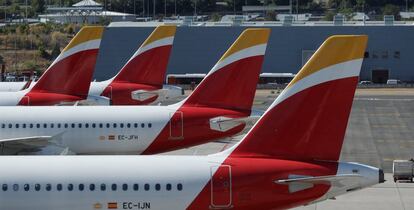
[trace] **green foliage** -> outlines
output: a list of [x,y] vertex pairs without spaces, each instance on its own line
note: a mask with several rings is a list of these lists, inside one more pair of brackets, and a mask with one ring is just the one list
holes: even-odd
[[269,11],[266,13],[265,20],[266,21],[276,21],[276,13],[273,11]]
[[221,17],[218,13],[213,13],[211,16],[211,20],[216,22],[219,21],[220,21]]
[[382,11],[382,14],[385,15],[394,15],[396,18],[399,14],[400,8],[398,6],[390,4],[386,4],[388,5],[385,5]]
[[60,44],[58,43],[56,43],[50,55],[51,59],[53,60],[57,58],[61,52],[60,49]]
[[38,56],[43,57],[41,58],[49,59],[50,56],[47,51],[46,51],[44,46],[42,44],[40,47],[39,45],[38,52]]
[[324,20],[327,21],[333,21],[333,17],[337,14],[335,12],[331,11],[327,11],[325,14]]
[[32,0],[31,5],[32,8],[36,14],[39,14],[44,12],[45,10],[45,0]]
[[24,69],[37,70],[39,69],[39,67],[36,63],[36,62],[32,60],[28,60],[23,63],[23,67]]

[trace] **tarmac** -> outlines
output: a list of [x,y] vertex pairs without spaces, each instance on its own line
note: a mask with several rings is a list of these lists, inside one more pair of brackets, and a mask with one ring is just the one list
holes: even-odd
[[[394,183],[392,177],[392,161],[396,159],[407,159],[414,158],[414,89],[405,89],[389,88],[387,89],[358,89],[355,96],[341,155],[340,161],[357,162],[381,168],[386,172],[386,182],[372,187],[340,196],[334,200],[324,201],[313,205],[296,208],[302,210],[319,209],[323,210],[328,209],[333,209],[337,210],[344,209],[351,210],[356,209],[401,210],[414,209],[414,183]],[[214,153],[228,148],[241,139],[243,135],[224,141],[218,141],[194,147],[171,152],[164,154],[185,155],[202,155]],[[275,90],[258,90],[256,94],[254,105],[254,109],[265,110],[273,101],[277,96],[279,91]]]

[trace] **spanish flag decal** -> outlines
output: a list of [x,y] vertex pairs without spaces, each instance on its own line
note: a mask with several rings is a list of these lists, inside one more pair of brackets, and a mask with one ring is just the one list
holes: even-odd
[[112,202],[108,203],[107,207],[109,208],[107,209],[118,209],[117,204],[116,202]]

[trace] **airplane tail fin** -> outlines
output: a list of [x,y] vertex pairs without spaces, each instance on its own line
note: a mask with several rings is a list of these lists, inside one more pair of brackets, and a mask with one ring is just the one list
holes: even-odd
[[232,156],[265,156],[273,158],[300,160],[322,160],[337,161],[340,155],[350,112],[368,38],[363,35],[330,36],[320,47],[268,109],[262,117],[240,143],[229,150]]
[[170,55],[176,30],[176,26],[163,25],[156,28],[123,67],[118,74],[114,77],[113,81],[118,82],[127,82],[161,86],[165,80],[165,76]]
[[251,110],[258,80],[265,53],[268,40],[270,33],[270,29],[260,28],[246,29],[238,38],[215,65],[191,94],[184,102],[183,106],[205,106],[230,109],[250,112]]
[[104,28],[100,26],[86,26],[81,29],[49,67],[29,92],[51,92],[55,93],[73,95],[87,97],[95,65]]

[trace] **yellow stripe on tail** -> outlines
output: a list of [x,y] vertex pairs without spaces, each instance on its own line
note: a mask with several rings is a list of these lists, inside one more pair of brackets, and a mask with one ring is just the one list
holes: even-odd
[[104,27],[102,26],[84,26],[86,27],[82,27],[81,29],[76,35],[64,49],[62,52],[63,52],[67,51],[76,46],[83,43],[94,40],[101,39],[103,34]]
[[150,35],[144,42],[141,47],[143,47],[158,40],[169,37],[173,37],[175,35],[176,31],[176,26],[170,25],[164,25],[162,26],[158,26]]
[[300,71],[298,75],[289,83],[288,88],[294,84],[300,80],[304,78],[329,66],[330,66],[348,61],[363,58],[366,46],[368,40],[368,36],[364,35],[335,35],[330,37],[321,45],[319,49],[325,49],[323,50],[317,50],[316,52],[303,67]]
[[226,52],[221,58],[220,61],[221,61],[233,54],[238,52],[244,49],[258,45],[263,44],[267,44],[268,39],[270,34],[270,29],[266,28],[249,28],[244,31],[234,43]]

